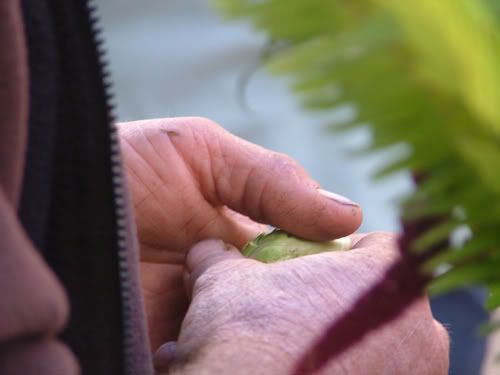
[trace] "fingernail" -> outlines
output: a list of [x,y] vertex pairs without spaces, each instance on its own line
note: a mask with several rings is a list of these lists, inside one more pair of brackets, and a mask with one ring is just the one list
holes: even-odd
[[359,204],[358,204],[343,196],[323,189],[317,189],[320,194],[326,197],[343,205],[346,205],[359,207]]

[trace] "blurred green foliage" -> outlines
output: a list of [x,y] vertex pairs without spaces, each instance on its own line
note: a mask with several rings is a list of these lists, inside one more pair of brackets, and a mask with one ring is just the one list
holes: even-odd
[[333,111],[341,104],[353,104],[358,112],[351,121],[331,124],[332,128],[344,130],[368,124],[373,132],[373,141],[366,151],[370,152],[404,144],[407,151],[376,173],[379,178],[405,169],[420,177],[415,191],[402,202],[402,216],[406,221],[429,217],[443,217],[442,223],[428,231],[413,243],[412,251],[422,251],[437,243],[445,242],[457,227],[468,227],[473,234],[465,244],[453,244],[425,264],[425,270],[433,271],[446,264],[446,271],[437,274],[429,290],[439,292],[470,284],[488,286],[490,293],[487,307],[491,309],[500,306],[500,2],[495,0],[423,0],[408,2],[397,0],[216,0],[217,4],[229,18],[247,18],[276,45],[281,46],[266,63],[273,72],[287,75],[293,79],[293,88],[307,109]]

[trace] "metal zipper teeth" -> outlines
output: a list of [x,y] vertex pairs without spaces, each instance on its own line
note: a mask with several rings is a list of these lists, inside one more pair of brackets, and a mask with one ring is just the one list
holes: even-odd
[[112,179],[113,199],[116,221],[116,232],[118,263],[122,308],[123,358],[123,365],[124,373],[127,374],[132,367],[129,362],[133,355],[132,351],[133,343],[133,328],[131,324],[131,315],[130,276],[128,267],[127,236],[127,221],[126,217],[124,179],[118,134],[115,123],[116,118],[114,114],[113,96],[111,90],[110,74],[108,68],[108,63],[105,58],[106,54],[103,47],[102,30],[99,25],[99,20],[96,1],[92,0],[87,0],[86,5],[90,27],[97,54],[97,62],[99,69],[99,74],[103,83],[104,92],[107,111],[107,120],[109,128],[109,135]]

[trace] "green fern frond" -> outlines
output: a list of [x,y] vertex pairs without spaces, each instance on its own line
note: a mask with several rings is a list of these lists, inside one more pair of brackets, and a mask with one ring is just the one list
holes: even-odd
[[[380,150],[399,144],[406,144],[407,154],[385,166],[377,173],[379,177],[406,170],[426,177],[402,205],[402,216],[408,219],[442,216],[452,218],[424,234],[412,246],[420,251],[446,239],[457,225],[468,225],[473,237],[463,246],[449,249],[426,263],[425,270],[432,271],[445,264],[449,269],[436,278],[430,288],[431,292],[441,292],[473,283],[491,288],[487,306],[492,309],[500,306],[500,218],[500,67],[500,4],[494,0],[422,0],[410,4],[397,0],[217,0],[218,5],[229,17],[246,17],[259,30],[265,32],[270,40],[285,46],[267,61],[271,71],[293,77],[292,87],[305,107],[312,110],[333,111],[341,104],[354,103],[358,115],[350,122],[333,126],[344,130],[369,123],[373,131],[373,141],[368,151]],[[458,208],[465,213],[457,222],[452,214]]]

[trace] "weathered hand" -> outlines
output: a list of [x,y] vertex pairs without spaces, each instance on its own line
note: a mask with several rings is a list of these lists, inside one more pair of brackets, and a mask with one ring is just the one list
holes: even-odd
[[[171,370],[184,374],[199,373],[202,368],[204,374],[283,374],[290,373],[300,356],[332,321],[340,316],[369,285],[382,275],[384,271],[398,256],[393,235],[382,233],[353,236],[353,250],[317,254],[273,264],[265,264],[242,257],[236,249],[226,250],[227,246],[217,240],[203,241],[192,248],[187,257],[186,283],[193,297],[174,352],[166,353],[161,347],[156,356],[156,364],[161,369],[171,364]],[[444,328],[433,319],[427,300],[424,296],[396,320],[367,336],[356,346],[344,353],[324,370],[324,374],[379,375],[403,374],[444,375],[448,370],[448,336]]]
[[308,239],[329,239],[350,234],[360,225],[362,214],[358,206],[342,197],[321,194],[317,183],[310,179],[302,168],[287,156],[266,150],[237,138],[209,120],[198,118],[174,118],[126,123],[118,125],[129,185],[132,195],[141,247],[142,273],[148,317],[153,346],[175,336],[187,304],[181,276],[185,253],[195,242],[208,238],[217,238],[239,247],[265,228],[261,223],[271,224]]
[[[141,257],[143,261],[181,264],[186,250],[197,241],[211,237],[221,239],[236,246],[241,246],[263,229],[256,222],[275,225],[297,235],[313,239],[329,239],[350,234],[358,227],[361,221],[361,210],[357,205],[340,197],[329,199],[318,193],[318,184],[309,178],[304,170],[287,156],[269,151],[235,137],[210,121],[199,118],[175,118],[128,123],[119,125],[126,168],[132,193],[142,250]],[[235,211],[248,216],[253,220],[239,215]]]

